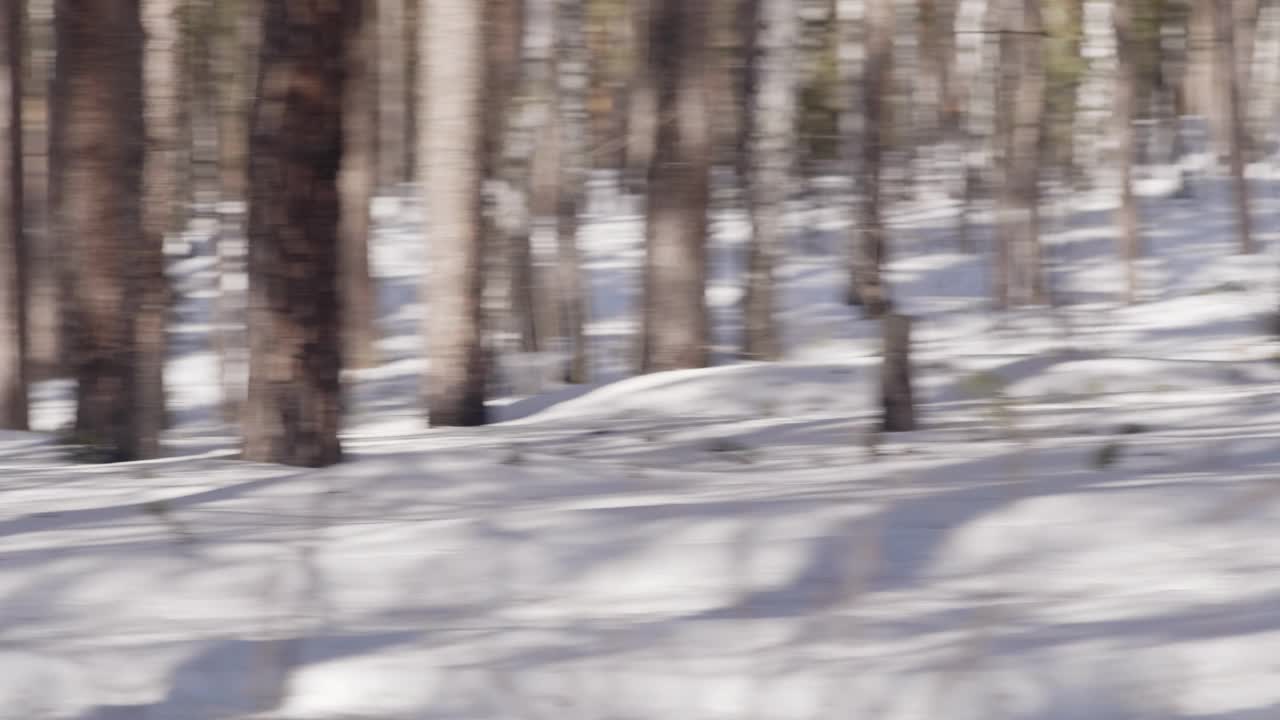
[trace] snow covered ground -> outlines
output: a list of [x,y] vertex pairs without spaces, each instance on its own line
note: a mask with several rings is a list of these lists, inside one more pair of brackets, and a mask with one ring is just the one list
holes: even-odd
[[[504,423],[481,429],[424,431],[414,400],[420,360],[416,287],[421,250],[411,210],[380,201],[376,264],[382,287],[385,365],[357,376],[346,465],[312,472],[234,462],[227,429],[216,420],[216,364],[206,345],[211,261],[199,255],[174,267],[185,300],[175,330],[173,459],[111,467],[70,465],[41,433],[0,437],[0,718],[292,719],[355,718],[644,720],[649,718],[1116,719],[1260,720],[1280,716],[1280,547],[1270,537],[1280,516],[1280,355],[1263,322],[1277,306],[1277,256],[1233,257],[1225,184],[1201,178],[1191,199],[1147,197],[1146,303],[1124,308],[1113,302],[1120,282],[1106,202],[1085,197],[1048,214],[1054,291],[1066,309],[993,315],[985,307],[984,263],[955,249],[946,207],[904,205],[895,216],[891,281],[897,301],[919,317],[916,349],[924,430],[895,438],[873,435],[877,330],[842,305],[844,221],[836,208],[796,204],[792,251],[783,272],[788,360],[626,379],[623,375],[641,247],[638,220],[604,197],[587,228],[585,248],[596,296],[592,332],[601,384],[586,389],[558,388],[494,404]],[[720,358],[732,356],[744,218],[717,213],[712,303]],[[1255,181],[1260,238],[1274,250],[1280,184],[1261,171]],[[66,384],[41,386],[36,421],[48,432],[68,419]],[[540,383],[546,358],[505,358],[514,387]]]

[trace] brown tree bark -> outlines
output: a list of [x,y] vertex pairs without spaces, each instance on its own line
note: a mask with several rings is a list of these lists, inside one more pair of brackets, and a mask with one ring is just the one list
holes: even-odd
[[421,52],[423,71],[420,146],[421,173],[429,243],[429,272],[423,292],[427,311],[423,329],[428,349],[429,365],[424,387],[430,422],[438,426],[474,426],[486,422],[485,394],[487,371],[483,342],[482,296],[484,277],[482,254],[484,239],[483,184],[487,175],[486,118],[488,79],[484,30],[488,6],[487,2],[459,3],[454,0],[423,0],[421,11]]
[[408,147],[412,144],[406,127],[407,95],[406,87],[407,61],[405,28],[406,0],[377,0],[377,43],[371,50],[377,64],[378,128],[377,132],[378,150],[378,186],[385,190],[392,190],[408,180]]
[[22,3],[10,2],[0,8],[0,429],[24,430],[28,428],[27,317],[27,292],[24,269],[27,265],[26,248],[23,227],[23,67],[22,58],[24,9]]
[[653,61],[650,50],[650,37],[654,0],[633,0],[630,4],[632,19],[631,43],[632,71],[628,93],[627,133],[625,155],[624,185],[629,192],[639,194],[644,192],[653,158],[657,133],[657,97],[656,80],[653,76]]
[[334,464],[341,459],[340,428],[341,313],[339,300],[340,210],[338,175],[343,149],[343,102],[345,90],[348,29],[360,22],[360,0],[302,0],[293,3],[265,3],[257,98],[251,124],[249,189],[250,357],[249,393],[244,416],[244,456],[247,460],[316,467]]
[[137,347],[139,405],[136,420],[142,442],[138,450],[141,457],[154,458],[160,455],[159,437],[165,426],[165,396],[164,373],[168,349],[167,334],[170,304],[170,290],[165,265],[165,237],[181,215],[181,200],[178,195],[178,179],[180,175],[182,106],[179,86],[182,67],[178,0],[144,0],[144,25],[147,43],[144,64],[145,111],[147,138],[144,185],[144,262],[135,268],[140,277],[135,334]]
[[1238,73],[1230,71],[1237,56],[1235,36],[1236,25],[1230,0],[1217,0],[1214,4],[1214,24],[1218,56],[1218,66],[1228,70],[1219,74],[1223,96],[1223,108],[1227,137],[1227,152],[1232,182],[1236,227],[1240,254],[1252,254],[1258,251],[1252,234],[1251,205],[1248,181],[1245,174],[1245,157],[1246,131]]
[[65,255],[58,252],[54,244],[58,237],[52,230],[48,192],[50,188],[49,157],[51,126],[51,96],[53,71],[53,0],[40,0],[28,4],[24,61],[24,123],[28,143],[24,149],[24,167],[25,179],[23,205],[26,218],[27,267],[26,271],[29,369],[32,380],[54,377],[66,370],[62,338],[62,315],[63,301],[60,280]]
[[882,432],[906,432],[916,430],[915,406],[912,385],[912,373],[910,355],[911,318],[897,314],[889,314],[882,319],[883,356],[880,383],[882,418]]
[[59,51],[65,72],[64,195],[60,204],[74,276],[72,301],[75,344],[72,354],[77,382],[76,430],[80,444],[94,447],[105,460],[137,459],[156,439],[141,436],[140,415],[136,309],[144,286],[152,280],[147,270],[156,262],[152,245],[143,241],[142,193],[145,134],[143,111],[143,34],[139,0],[104,3],[93,0],[59,0]]
[[863,113],[859,186],[860,192],[851,258],[852,262],[851,283],[848,297],[850,304],[862,306],[867,317],[877,318],[888,310],[888,298],[881,272],[886,253],[886,232],[883,219],[883,205],[885,194],[883,184],[883,162],[885,145],[888,134],[887,121],[892,74],[895,3],[891,0],[868,0],[865,12],[865,55],[860,95]]
[[421,35],[423,23],[423,0],[405,0],[404,13],[403,40],[406,55],[404,88],[405,128],[407,139],[405,149],[405,182],[416,182],[420,180],[420,114],[427,106],[428,100],[421,95],[423,80],[422,56],[423,42]]
[[378,363],[377,346],[378,336],[376,294],[370,271],[371,204],[377,179],[378,143],[378,25],[375,1],[364,0],[352,23],[346,27],[347,77],[344,87],[343,110],[343,148],[339,182],[341,201],[340,238],[341,247],[340,288],[344,366],[352,370],[374,367]]
[[1119,164],[1120,204],[1117,210],[1117,224],[1120,256],[1125,265],[1126,285],[1124,301],[1131,304],[1137,301],[1138,287],[1136,263],[1141,254],[1141,246],[1139,213],[1133,189],[1133,168],[1136,153],[1135,110],[1137,99],[1137,66],[1134,47],[1134,0],[1117,0],[1112,11],[1117,50],[1116,87],[1114,102],[1117,136],[1117,160]]
[[712,131],[708,108],[709,91],[708,10],[705,4],[673,0],[653,0],[649,40],[650,70],[657,91],[656,142],[648,177],[647,242],[640,372],[653,372],[705,366],[709,360],[709,320],[705,301]]

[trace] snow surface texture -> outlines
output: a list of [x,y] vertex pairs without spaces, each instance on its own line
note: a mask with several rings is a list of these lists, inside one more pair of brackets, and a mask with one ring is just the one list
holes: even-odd
[[[1110,215],[1103,200],[1053,198],[1047,227],[1054,291],[1066,309],[993,315],[986,309],[984,261],[955,251],[947,206],[903,204],[893,218],[892,288],[898,302],[920,318],[915,349],[925,430],[889,439],[874,435],[877,329],[842,304],[846,218],[829,199],[795,203],[791,246],[782,277],[788,360],[624,379],[640,259],[640,225],[622,200],[597,193],[583,243],[595,293],[591,333],[601,384],[583,389],[554,387],[556,357],[504,356],[502,366],[515,396],[493,406],[507,422],[483,429],[426,431],[414,401],[421,368],[417,287],[422,250],[412,205],[380,200],[375,264],[382,290],[384,366],[353,377],[355,410],[346,439],[352,462],[327,470],[303,471],[231,461],[234,440],[217,420],[216,363],[206,343],[214,280],[207,252],[174,263],[182,298],[169,373],[177,425],[168,439],[174,458],[114,467],[70,465],[42,434],[0,435],[0,717],[176,720],[221,718],[732,719],[1267,719],[1280,716],[1280,551],[1269,538],[1280,518],[1280,363],[1261,319],[1276,308],[1275,256],[1234,257],[1225,184],[1200,177],[1189,199],[1148,197],[1144,304],[1120,308]],[[735,344],[744,217],[721,210],[715,220],[715,273],[709,292],[722,360]],[[65,382],[40,386],[36,419],[46,432],[66,422],[71,405]],[[1276,181],[1255,171],[1261,240],[1277,229]]]

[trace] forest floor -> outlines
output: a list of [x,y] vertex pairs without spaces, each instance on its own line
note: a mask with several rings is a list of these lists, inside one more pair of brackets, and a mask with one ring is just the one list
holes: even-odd
[[[554,357],[504,356],[501,367],[514,396],[492,407],[502,422],[486,428],[426,431],[414,398],[422,366],[416,296],[421,254],[413,208],[380,200],[375,263],[381,289],[384,365],[356,375],[345,465],[312,472],[236,462],[230,430],[217,420],[217,365],[207,344],[213,263],[201,252],[173,264],[182,303],[174,331],[172,459],[115,466],[71,465],[49,439],[71,409],[66,383],[40,385],[36,419],[44,433],[0,435],[0,717],[178,720],[220,718],[614,718],[1122,719],[1264,720],[1280,716],[1280,545],[1267,539],[1280,521],[1280,352],[1267,329],[1280,297],[1280,183],[1259,174],[1256,220],[1267,255],[1235,256],[1225,184],[1201,179],[1190,199],[1144,198],[1147,243],[1142,304],[1116,304],[1121,280],[1107,203],[1076,197],[1070,209],[1051,204],[1046,230],[1057,309],[995,314],[986,309],[985,259],[956,251],[950,211],[936,202],[904,203],[893,219],[891,286],[900,305],[915,317],[921,431],[881,439],[874,435],[877,329],[843,304],[846,223],[832,203],[795,205],[792,244],[782,277],[788,358],[776,364],[731,364],[744,221],[739,213],[717,213],[711,302],[721,367],[637,378],[624,377],[641,249],[638,219],[623,204],[596,197],[583,244],[595,295],[591,333],[601,382],[588,388],[554,387]],[[991,229],[979,215],[974,229],[985,243]]]

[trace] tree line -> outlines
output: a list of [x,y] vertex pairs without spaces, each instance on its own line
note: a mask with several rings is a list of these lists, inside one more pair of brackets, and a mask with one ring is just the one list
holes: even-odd
[[[485,424],[496,352],[565,350],[564,381],[591,380],[590,289],[580,243],[589,184],[603,176],[642,202],[646,230],[634,369],[644,373],[705,366],[712,360],[707,302],[709,216],[716,205],[718,168],[732,176],[731,202],[748,212],[752,236],[745,252],[740,355],[758,361],[782,357],[775,272],[787,254],[786,207],[819,174],[850,178],[847,301],[869,319],[892,315],[895,298],[881,274],[894,244],[887,215],[896,201],[940,188],[955,209],[955,251],[988,254],[992,308],[1056,303],[1046,267],[1041,215],[1047,187],[1073,192],[1102,183],[1116,188],[1116,259],[1126,270],[1125,303],[1140,300],[1144,223],[1133,185],[1142,166],[1177,163],[1186,151],[1184,117],[1206,117],[1214,158],[1230,173],[1239,252],[1256,253],[1245,165],[1270,153],[1280,96],[1266,60],[1280,44],[1280,4],[1267,0],[98,0],[14,0],[0,15],[0,428],[27,428],[31,383],[61,376],[76,381],[74,441],[113,461],[157,457],[167,422],[164,377],[176,296],[166,274],[172,241],[194,219],[214,223],[218,289],[210,341],[220,359],[224,419],[241,428],[245,459],[315,467],[341,460],[342,371],[378,365],[377,297],[370,269],[371,201],[377,194],[416,193],[425,208],[422,328],[429,362],[421,397],[433,426]],[[531,239],[539,221],[555,226],[553,255],[539,254]],[[995,211],[991,238],[984,242],[973,213],[984,206]],[[902,339],[905,326],[894,323],[885,335]]]

